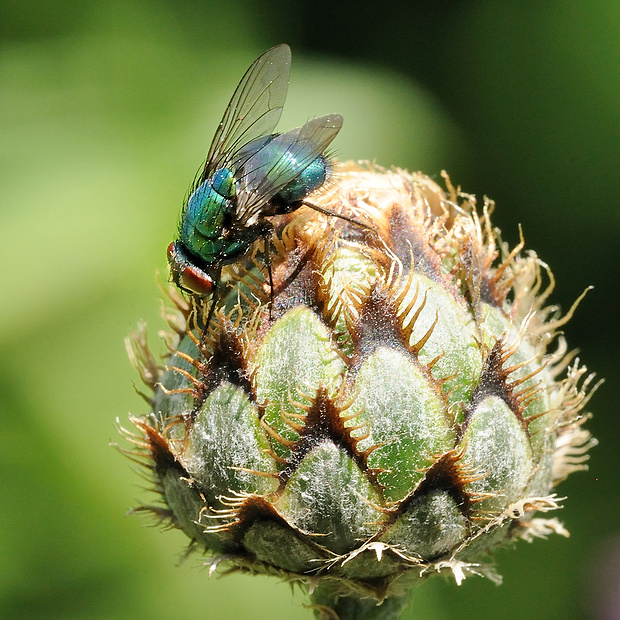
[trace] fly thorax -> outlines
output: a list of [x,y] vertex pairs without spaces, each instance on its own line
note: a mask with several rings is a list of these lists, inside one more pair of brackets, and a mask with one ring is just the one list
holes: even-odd
[[211,181],[212,189],[223,197],[231,200],[236,194],[236,186],[233,172],[228,168],[220,168],[214,172]]
[[202,183],[192,194],[189,199],[182,217],[180,227],[180,235],[182,240],[193,252],[200,254],[200,245],[204,239],[212,239],[220,237],[222,230],[227,224],[227,219],[230,219],[231,201],[213,188],[213,177]]

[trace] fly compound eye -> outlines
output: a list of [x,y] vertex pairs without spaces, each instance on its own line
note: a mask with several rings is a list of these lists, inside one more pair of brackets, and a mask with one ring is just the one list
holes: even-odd
[[209,295],[214,291],[215,283],[211,277],[199,268],[191,265],[187,265],[180,274],[179,283],[182,288],[193,293],[203,297]]
[[174,261],[174,256],[175,258],[176,254],[175,242],[171,242],[168,247],[167,250],[168,261],[171,263]]
[[201,296],[207,296],[211,294],[215,287],[215,280],[201,268],[193,264],[178,242],[171,242],[167,249],[168,260],[170,267],[172,281],[178,286],[187,292]]

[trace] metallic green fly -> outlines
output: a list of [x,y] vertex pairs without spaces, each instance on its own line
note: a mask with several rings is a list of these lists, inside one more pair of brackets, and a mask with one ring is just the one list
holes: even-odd
[[274,133],[285,102],[289,79],[291,56],[290,48],[284,44],[272,48],[257,58],[244,75],[233,95],[215,134],[204,166],[196,177],[181,215],[178,236],[167,248],[172,281],[181,289],[194,296],[203,297],[212,296],[208,322],[216,305],[222,266],[234,262],[247,252],[255,241],[262,237],[265,244],[265,256],[271,285],[268,242],[273,228],[267,217],[289,213],[305,204],[319,211],[368,227],[342,215],[332,213],[306,201],[308,195],[322,186],[331,173],[331,164],[324,152],[340,130],[343,120],[341,115],[333,114],[310,120],[302,126],[281,134]]

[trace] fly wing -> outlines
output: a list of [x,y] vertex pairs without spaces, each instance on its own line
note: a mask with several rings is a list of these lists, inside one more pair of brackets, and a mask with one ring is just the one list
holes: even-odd
[[283,44],[271,48],[256,59],[243,76],[232,97],[212,141],[204,168],[196,180],[195,187],[210,177],[213,172],[224,165],[242,146],[263,135],[272,133],[278,122],[286,99],[290,71],[291,53],[289,45]]
[[237,219],[244,224],[254,224],[266,204],[285,186],[305,170],[331,143],[342,127],[343,119],[340,114],[332,114],[310,120],[302,126],[275,137],[243,162],[232,162],[233,167],[238,170],[236,176],[238,180],[237,199]]

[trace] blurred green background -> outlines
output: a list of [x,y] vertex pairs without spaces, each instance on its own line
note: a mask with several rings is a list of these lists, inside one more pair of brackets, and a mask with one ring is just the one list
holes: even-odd
[[312,619],[300,596],[275,580],[237,576],[209,580],[197,557],[182,560],[185,536],[148,527],[139,517],[124,518],[127,510],[149,496],[129,462],[108,445],[118,439],[113,419],[146,412],[131,383],[139,381],[125,357],[123,338],[141,317],[148,320],[153,338],[162,326],[154,269],[165,271],[165,249],[174,231],[181,203],[239,77],[255,57],[274,44],[287,41],[294,51],[291,84],[281,127],[290,128],[318,115],[339,111],[346,122],[334,145],[341,159],[375,159],[378,163],[422,170],[437,179],[443,167],[464,190],[497,200],[495,220],[513,245],[521,222],[527,244],[552,266],[559,283],[552,299],[566,310],[588,284],[595,286],[565,330],[570,344],[581,348],[582,361],[608,381],[590,401],[595,417],[588,426],[600,440],[586,473],[575,474],[558,489],[568,499],[560,516],[573,536],[518,545],[497,555],[505,585],[498,587],[474,576],[458,588],[450,580],[434,579],[415,592],[407,618],[558,619],[620,618],[620,500],[617,463],[620,429],[617,404],[619,352],[617,290],[620,223],[620,3],[616,0],[584,2],[463,1],[353,2],[251,0],[246,2],[170,0],[0,1],[0,476],[0,618],[94,619]]

